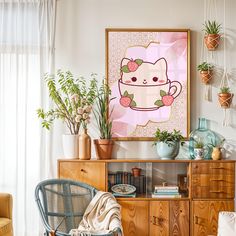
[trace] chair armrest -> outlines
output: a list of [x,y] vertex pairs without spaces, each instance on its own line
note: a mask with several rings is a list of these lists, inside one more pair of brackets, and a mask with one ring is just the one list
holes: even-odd
[[12,195],[7,193],[0,193],[0,217],[2,217],[12,219]]

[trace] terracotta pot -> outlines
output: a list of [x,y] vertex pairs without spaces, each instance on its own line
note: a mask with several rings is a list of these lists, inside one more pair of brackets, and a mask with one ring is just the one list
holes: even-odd
[[213,51],[217,48],[220,42],[220,35],[218,34],[209,34],[204,36],[204,40],[205,44],[208,49],[208,50]]
[[136,177],[140,176],[141,172],[141,168],[135,167],[133,168],[132,169],[132,173],[134,177]]
[[213,160],[220,160],[221,158],[221,149],[218,147],[214,147],[212,152],[212,156],[211,154]]
[[234,94],[230,93],[219,93],[218,95],[218,99],[220,104],[222,108],[229,108],[232,102],[232,101]]
[[91,139],[89,135],[87,133],[87,129],[84,129],[82,133],[82,134],[79,135],[79,159],[83,160],[87,160],[91,159]]
[[110,139],[97,139],[95,140],[94,141],[95,147],[97,158],[98,159],[111,159],[112,155],[113,145],[114,145],[114,141]]
[[209,70],[205,71],[200,71],[200,73],[201,79],[204,84],[208,84],[211,80],[213,76],[213,71],[212,70]]

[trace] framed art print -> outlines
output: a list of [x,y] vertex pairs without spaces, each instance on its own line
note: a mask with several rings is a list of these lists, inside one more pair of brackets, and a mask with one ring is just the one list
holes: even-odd
[[190,30],[184,29],[170,29],[166,30],[160,29],[106,29],[106,58],[107,82],[111,91],[111,98],[114,98],[109,105],[113,122],[113,129],[112,127],[113,138],[119,140],[152,140],[155,132],[157,128],[170,131],[176,130],[180,130],[184,137],[188,137],[190,124],[190,67]]

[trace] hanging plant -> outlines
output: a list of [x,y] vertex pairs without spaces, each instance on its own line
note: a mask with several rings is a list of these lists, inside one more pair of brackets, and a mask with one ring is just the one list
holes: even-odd
[[208,20],[207,22],[206,20],[204,24],[203,24],[205,28],[203,29],[205,33],[204,40],[205,44],[208,49],[208,50],[213,51],[217,48],[220,42],[221,24],[217,23],[216,21],[212,21]]
[[202,63],[197,66],[198,71],[200,71],[200,73],[201,79],[204,84],[208,84],[212,78],[213,76],[213,68],[214,66],[212,64],[205,62]]
[[230,92],[230,88],[228,87],[222,87],[221,89],[220,87],[220,92],[218,94],[218,99],[221,106],[221,107],[227,109],[225,108],[229,108],[232,102],[232,101],[234,94]]

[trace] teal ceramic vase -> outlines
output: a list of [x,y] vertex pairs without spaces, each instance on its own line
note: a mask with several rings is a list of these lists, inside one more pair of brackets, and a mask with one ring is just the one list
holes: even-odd
[[169,142],[169,144],[162,142],[157,142],[156,145],[157,153],[159,157],[163,160],[171,160],[175,158],[178,155],[179,151],[180,143],[178,142]]
[[196,159],[196,152],[194,152],[195,147],[197,142],[202,142],[203,144],[203,155],[204,159],[211,159],[212,147],[213,146],[209,144],[215,144],[216,142],[216,136],[213,131],[209,130],[207,127],[207,120],[204,118],[199,118],[198,127],[197,129],[192,131],[190,134],[189,144],[189,148],[190,158],[192,159]]

